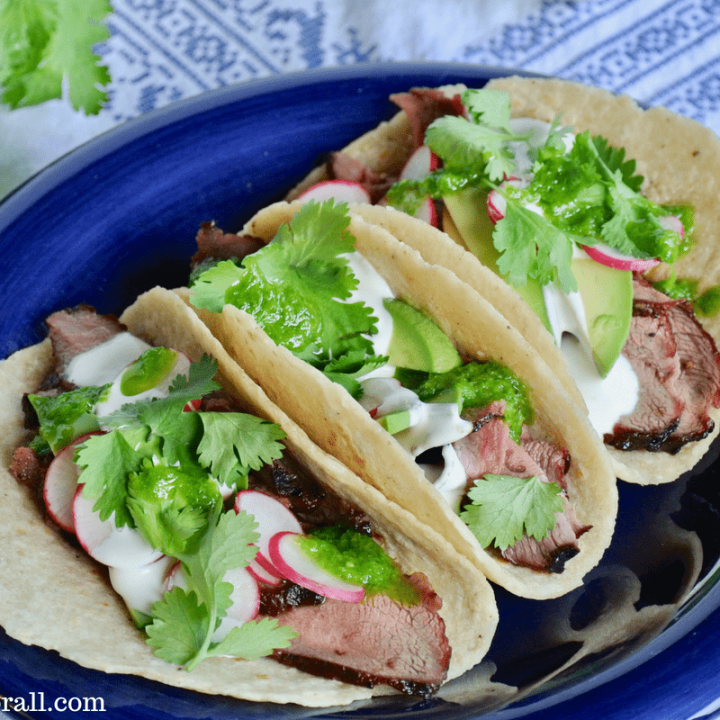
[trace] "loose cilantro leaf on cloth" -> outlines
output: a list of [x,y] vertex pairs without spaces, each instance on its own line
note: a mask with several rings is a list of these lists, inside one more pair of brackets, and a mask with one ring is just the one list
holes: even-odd
[[98,430],[99,426],[94,411],[96,404],[105,399],[109,390],[110,385],[77,388],[55,396],[42,396],[30,394],[28,398],[38,416],[40,436],[46,441],[52,451],[56,453],[82,434]]
[[535,475],[528,478],[489,474],[475,481],[475,485],[468,493],[471,503],[466,505],[460,516],[485,549],[492,544],[502,552],[526,535],[541,541],[552,530],[556,523],[555,513],[562,511],[563,504],[560,487],[555,483],[542,482]]
[[251,415],[240,413],[214,413],[200,412],[199,416],[203,427],[203,434],[197,449],[200,462],[207,467],[220,482],[227,485],[235,485],[238,490],[247,488],[247,478],[250,470],[258,470],[263,466],[282,456],[284,447],[279,441],[286,436],[279,426]]
[[13,108],[34,105],[62,96],[64,82],[67,82],[69,100],[74,108],[89,114],[97,114],[108,97],[103,88],[110,80],[108,70],[93,51],[94,46],[110,37],[109,29],[102,23],[113,10],[107,0],[0,0],[0,86],[3,90],[2,101]]
[[147,641],[158,657],[191,670],[208,656],[227,654],[249,660],[268,655],[276,648],[286,648],[297,634],[292,629],[278,625],[276,620],[251,621],[233,630],[219,643],[212,643],[212,636],[231,605],[232,585],[223,579],[228,571],[246,566],[258,550],[253,544],[258,538],[255,520],[244,512],[238,514],[230,511],[219,515],[217,522],[212,522],[194,554],[181,556],[187,584],[187,590],[177,586],[152,606],[153,622],[146,626]]

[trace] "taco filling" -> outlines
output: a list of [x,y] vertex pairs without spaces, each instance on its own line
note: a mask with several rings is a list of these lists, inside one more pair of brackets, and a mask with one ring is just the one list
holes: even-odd
[[[530,118],[512,118],[508,93],[488,89],[457,92],[422,88],[390,98],[408,115],[414,152],[400,172],[385,174],[367,167],[358,159],[341,152],[332,154],[327,166],[328,177],[366,188],[366,201],[386,203],[439,227],[512,286],[535,311],[560,348],[587,405],[592,423],[607,445],[622,451],[642,450],[675,454],[688,444],[705,438],[715,429],[710,410],[720,407],[720,357],[713,339],[695,317],[718,311],[719,287],[697,294],[697,281],[674,277],[652,284],[647,273],[660,263],[670,267],[693,247],[693,207],[655,204],[639,193],[644,179],[635,173],[635,163],[601,137]],[[334,191],[326,186],[320,191],[326,195]],[[304,193],[311,198],[318,187]]]
[[56,365],[36,392],[25,396],[27,425],[38,432],[29,445],[16,449],[11,470],[19,482],[30,486],[38,501],[69,542],[77,544],[108,569],[109,579],[158,658],[191,670],[206,657],[229,656],[250,660],[266,656],[309,673],[368,687],[386,685],[407,693],[429,694],[445,680],[451,652],[439,610],[443,604],[422,572],[405,576],[386,552],[369,516],[311,475],[283,445],[284,432],[278,426],[241,411],[235,399],[215,380],[217,365],[207,354],[197,363],[173,349],[151,346],[128,332],[117,320],[82,306],[47,318]]
[[398,297],[369,261],[354,249],[346,206],[330,202],[305,204],[267,245],[255,238],[228,234],[209,223],[201,227],[190,285],[190,303],[217,313],[228,303],[252,315],[270,338],[347,389],[364,408],[421,465],[427,477],[474,534],[480,545],[513,564],[542,571],[561,573],[566,561],[578,553],[578,538],[590,528],[577,520],[566,489],[571,462],[568,452],[537,433],[527,387],[511,370],[498,362],[482,362],[462,357],[446,334],[431,319]]

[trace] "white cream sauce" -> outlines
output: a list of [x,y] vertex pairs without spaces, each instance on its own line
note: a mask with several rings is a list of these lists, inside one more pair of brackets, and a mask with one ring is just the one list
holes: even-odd
[[[615,424],[623,415],[631,413],[638,401],[639,381],[630,364],[621,354],[610,371],[603,379],[595,364],[588,332],[585,309],[579,292],[564,294],[555,283],[542,287],[547,314],[555,341],[565,357],[569,372],[575,381],[586,403],[591,423],[599,434],[611,433]],[[548,139],[550,123],[530,118],[517,118],[510,121],[511,129],[517,133],[533,132],[528,144],[535,148],[540,147]],[[527,144],[523,142],[511,142],[511,146],[514,152],[517,166],[516,175],[525,186],[531,181],[533,161]],[[567,150],[572,147],[574,141],[572,133],[566,133],[563,137]],[[574,256],[586,255],[580,248],[574,248]],[[533,211],[543,214],[539,207],[532,206]]]

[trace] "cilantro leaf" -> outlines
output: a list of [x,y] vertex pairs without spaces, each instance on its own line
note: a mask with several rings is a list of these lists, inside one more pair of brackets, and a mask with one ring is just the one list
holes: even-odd
[[513,134],[510,127],[511,109],[511,102],[509,93],[495,91],[487,89],[467,89],[462,96],[462,101],[465,106],[472,121],[476,124],[480,124],[501,129],[509,134]]
[[527,478],[489,474],[475,481],[475,485],[468,493],[471,503],[466,505],[460,516],[485,549],[492,544],[502,552],[526,535],[541,541],[556,525],[555,513],[562,511],[563,504],[560,487],[555,483],[543,482],[535,476]]
[[240,413],[217,413],[197,412],[203,426],[203,434],[197,449],[200,462],[212,472],[222,484],[235,485],[240,489],[247,488],[247,476],[250,470],[258,470],[263,466],[282,456],[285,447],[278,441],[286,436],[279,426],[251,415]]
[[498,270],[508,283],[516,287],[525,285],[528,278],[534,278],[544,285],[557,279],[564,293],[577,290],[577,282],[571,270],[571,262],[573,250],[573,242],[568,234],[555,227],[542,216],[526,208],[517,201],[508,197],[504,218],[496,224],[493,236],[494,245],[501,254],[497,261]]
[[62,96],[63,83],[67,81],[69,100],[75,109],[82,109],[88,114],[97,114],[108,97],[103,89],[110,79],[108,71],[93,52],[92,47],[109,38],[110,33],[102,22],[113,10],[107,0],[90,0],[80,3],[70,0],[0,0],[0,85],[4,90],[1,100],[13,108],[38,104]]
[[[242,268],[230,263],[221,263],[200,275],[192,289],[191,302],[198,307],[204,307],[219,312],[225,304],[231,304],[251,315],[275,343],[288,349],[301,359],[322,370],[327,363],[328,352],[332,349],[334,358],[338,357],[334,350],[349,339],[375,333],[377,321],[370,308],[362,302],[346,302],[358,284],[345,255],[353,251],[354,239],[348,230],[350,220],[346,204],[307,202],[288,224],[282,225],[270,243],[243,260]],[[372,344],[367,341],[368,354],[372,356]]]
[[231,260],[223,260],[202,272],[190,286],[191,294],[191,304],[200,309],[205,308],[212,312],[221,312],[225,304],[225,299],[228,289],[242,278],[244,271]]
[[229,655],[241,658],[249,661],[270,655],[274,649],[288,648],[297,634],[291,627],[279,625],[277,618],[266,618],[245,623],[238,627],[233,627],[223,640],[209,648],[208,655]]
[[231,604],[232,585],[224,580],[226,573],[233,569],[246,566],[258,550],[253,544],[258,538],[255,520],[244,512],[237,514],[231,511],[219,515],[216,523],[211,522],[195,553],[181,556],[189,589],[175,588],[152,607],[153,621],[146,626],[147,640],[157,656],[191,670],[208,656],[229,654],[246,659],[254,659],[270,654],[274,648],[286,647],[297,634],[292,629],[278,625],[276,621],[251,622],[232,630],[219,642],[212,642],[212,636]]
[[[126,504],[128,474],[141,471],[145,455],[134,449],[137,434],[136,430],[120,430],[100,435],[90,436],[76,451],[76,461],[82,469],[79,482],[84,483],[83,494],[87,497],[96,501],[93,509],[99,513],[101,520],[107,520],[114,512],[114,519],[118,528],[127,525],[134,527],[134,522]],[[130,443],[126,435],[134,440]]]
[[200,603],[195,592],[188,592],[180,587],[175,587],[164,595],[163,599],[153,604],[152,611],[153,621],[144,628],[148,636],[147,643],[154,648],[155,655],[168,662],[178,665],[186,665],[196,656],[208,633],[208,617],[206,608]]

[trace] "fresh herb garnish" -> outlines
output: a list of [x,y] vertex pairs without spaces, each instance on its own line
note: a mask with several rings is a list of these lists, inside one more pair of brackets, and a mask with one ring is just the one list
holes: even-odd
[[331,200],[323,203],[307,202],[288,224],[281,226],[272,242],[244,259],[240,267],[231,261],[223,261],[201,274],[192,287],[191,304],[219,313],[225,304],[230,304],[250,314],[274,341],[334,379],[340,374],[348,376],[347,384],[353,388],[352,378],[365,366],[373,366],[386,362],[374,355],[372,343],[366,336],[376,333],[376,322],[371,309],[362,302],[347,302],[358,283],[344,255],[353,251],[354,239],[347,229],[350,221],[346,204],[335,204]]
[[278,441],[285,436],[279,427],[243,413],[184,412],[185,405],[221,387],[213,380],[218,364],[206,355],[200,361],[190,366],[188,377],[179,375],[170,386],[168,396],[128,404],[102,419],[105,426],[114,429],[110,433],[90,437],[78,448],[76,459],[82,470],[80,481],[84,484],[84,495],[96,501],[94,507],[104,521],[114,514],[115,525],[135,527],[136,523],[128,505],[128,477],[142,473],[147,461],[156,458],[164,465],[177,465],[186,472],[194,475],[199,467],[206,473],[215,474],[220,482],[241,489],[247,487],[247,473],[282,455],[283,447]]
[[110,385],[77,388],[55,396],[28,395],[28,399],[35,410],[39,421],[39,434],[55,454],[81,435],[98,430],[99,426],[94,411],[95,406],[107,397]]
[[525,535],[541,540],[553,529],[556,523],[555,513],[562,511],[563,503],[561,489],[556,483],[544,482],[535,476],[520,478],[512,476],[489,474],[475,481],[475,485],[468,493],[471,502],[460,512],[460,517],[468,526],[483,548],[493,546],[502,551],[513,545]]
[[3,91],[2,102],[13,108],[35,105],[62,96],[64,83],[73,108],[97,115],[107,98],[104,88],[110,81],[108,70],[93,51],[94,46],[110,37],[109,29],[102,23],[113,10],[107,0],[86,0],[79,2],[72,0],[0,0],[0,87]]
[[254,660],[272,653],[275,648],[287,648],[297,633],[289,627],[279,625],[276,618],[267,618],[247,622],[231,629],[224,639],[213,643],[212,636],[232,604],[231,595],[234,586],[224,579],[227,572],[247,565],[253,558],[257,550],[253,544],[258,538],[255,520],[244,512],[238,514],[231,511],[212,516],[207,530],[194,553],[179,556],[184,572],[187,588],[177,586],[167,593],[162,600],[154,604],[152,609],[153,621],[146,626],[147,640],[157,656],[166,661],[192,670],[206,657],[230,655],[247,660]]

